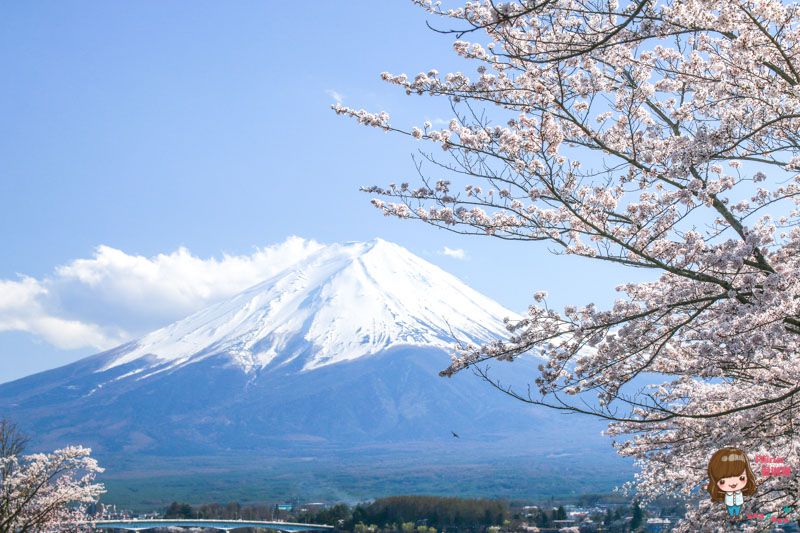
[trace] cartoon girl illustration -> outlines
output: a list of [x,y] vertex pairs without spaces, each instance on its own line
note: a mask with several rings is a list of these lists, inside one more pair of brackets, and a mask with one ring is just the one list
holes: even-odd
[[744,499],[743,496],[749,496],[755,493],[757,487],[756,480],[745,453],[737,448],[727,447],[719,450],[711,457],[708,467],[709,484],[707,488],[713,502],[725,502],[730,517],[739,517]]

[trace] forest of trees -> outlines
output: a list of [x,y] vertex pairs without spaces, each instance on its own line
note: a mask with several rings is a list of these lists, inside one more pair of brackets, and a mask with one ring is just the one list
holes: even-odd
[[[510,516],[508,503],[498,500],[427,496],[394,496],[376,500],[372,502],[351,507],[346,504],[339,504],[319,510],[298,513],[291,519],[305,523],[328,524],[347,531],[370,530],[396,531],[406,533],[430,533],[431,529],[440,531],[449,528],[482,530],[489,526],[502,525]],[[187,503],[174,502],[164,510],[164,518],[238,519],[267,520],[274,518],[274,507],[266,505],[241,505],[235,502],[225,504],[213,503],[194,506]]]
[[[236,502],[193,505],[174,501],[164,512],[164,518],[270,520],[278,518],[293,522],[333,525],[337,531],[359,533],[447,533],[462,532],[498,533],[502,531],[536,531],[536,527],[544,531],[562,529],[565,524],[557,522],[570,518],[565,502],[550,501],[539,506],[529,506],[523,502],[509,503],[501,500],[427,496],[392,496],[352,506],[342,503],[317,509],[296,509],[292,512],[278,511],[274,506],[266,504],[242,505]],[[660,500],[645,508],[639,502],[598,495],[583,495],[576,502],[579,508],[590,509],[591,525],[580,526],[581,531],[602,531],[606,533],[626,533],[643,531],[647,517],[660,516],[679,517],[683,515],[683,509],[676,500]]]
[[173,502],[164,510],[164,518],[173,519],[230,519],[261,520],[268,521],[274,518],[274,510],[272,506],[266,505],[242,505],[237,502],[230,502],[225,504],[219,503],[210,503],[194,506],[188,503]]
[[416,496],[394,496],[378,499],[367,505],[359,505],[353,511],[353,519],[355,523],[359,522],[381,526],[411,522],[425,521],[428,526],[443,529],[448,527],[473,528],[501,525],[510,516],[508,502],[486,499],[466,499],[450,497]]

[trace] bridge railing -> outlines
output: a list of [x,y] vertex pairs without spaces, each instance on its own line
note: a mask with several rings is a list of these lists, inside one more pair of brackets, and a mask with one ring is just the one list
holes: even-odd
[[111,519],[90,521],[75,525],[85,525],[99,529],[123,529],[135,531],[160,527],[206,527],[225,531],[234,529],[247,527],[269,529],[290,533],[303,531],[320,532],[332,530],[333,526],[318,524],[310,524],[279,521],[259,521],[238,519],[234,520],[208,519],[132,519]]

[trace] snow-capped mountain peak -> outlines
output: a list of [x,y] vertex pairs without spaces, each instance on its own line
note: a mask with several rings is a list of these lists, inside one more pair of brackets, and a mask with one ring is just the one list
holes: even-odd
[[398,345],[414,345],[450,348],[456,338],[463,341],[480,342],[506,335],[503,317],[519,318],[516,314],[472,289],[453,276],[396,244],[380,239],[367,242],[351,242],[329,245],[262,282],[225,301],[220,302],[150,334],[114,353],[101,370],[106,370],[147,356],[154,357],[160,371],[221,354],[229,355],[231,361],[246,371],[271,365],[285,365],[294,362],[305,371],[374,354]]

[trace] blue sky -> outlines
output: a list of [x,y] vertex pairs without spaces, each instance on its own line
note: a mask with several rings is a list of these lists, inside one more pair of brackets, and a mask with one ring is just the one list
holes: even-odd
[[[62,280],[65,265],[113,263],[115,275],[125,276],[125,265],[148,267],[161,259],[172,265],[224,262],[224,253],[248,261],[264,260],[259,251],[295,236],[326,243],[383,237],[446,269],[509,308],[523,313],[536,290],[548,290],[553,305],[613,302],[615,285],[631,277],[614,266],[549,255],[545,244],[460,236],[419,223],[386,218],[373,208],[358,186],[417,180],[410,155],[419,145],[336,116],[329,107],[338,97],[346,105],[390,112],[394,121],[407,124],[450,117],[447,101],[407,95],[379,80],[380,71],[414,73],[435,68],[444,71],[462,68],[451,51],[452,38],[426,29],[426,14],[406,0],[343,2],[69,2],[6,3],[0,10],[0,60],[4,81],[0,86],[0,281],[0,375],[1,382],[60,365],[98,350],[85,342],[59,343],[19,325],[47,290],[47,305],[58,309],[62,320],[74,320],[84,307],[130,335],[170,319],[178,310],[136,318],[126,312],[126,297],[113,282],[89,293]],[[17,293],[26,278],[36,294],[29,306]],[[442,253],[445,247],[464,251],[462,258]]]

